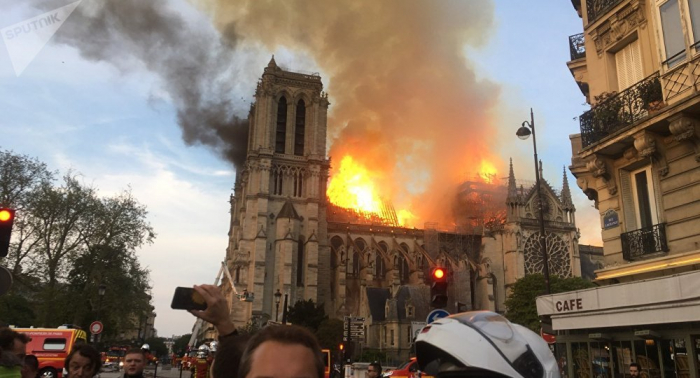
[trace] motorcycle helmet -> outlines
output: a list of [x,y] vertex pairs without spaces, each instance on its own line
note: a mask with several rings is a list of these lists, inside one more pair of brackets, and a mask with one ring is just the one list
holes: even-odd
[[416,355],[420,369],[427,374],[442,378],[476,377],[493,378],[513,377],[524,378],[560,378],[557,362],[545,341],[535,333],[524,327],[510,323],[504,316],[488,311],[474,311],[462,313],[439,319],[423,328],[416,339]]

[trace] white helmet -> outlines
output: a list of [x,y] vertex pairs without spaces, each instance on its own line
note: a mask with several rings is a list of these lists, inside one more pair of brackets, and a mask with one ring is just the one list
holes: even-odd
[[509,377],[532,378],[560,378],[557,362],[545,341],[535,333],[525,327],[511,323],[504,317],[496,313],[487,311],[473,311],[439,319],[423,328],[416,340],[416,354],[420,368],[430,375],[442,377]]
[[215,353],[217,351],[218,343],[217,341],[211,341],[209,345],[209,346],[211,353]]
[[150,347],[149,344],[143,344],[141,348],[143,350],[150,351]]

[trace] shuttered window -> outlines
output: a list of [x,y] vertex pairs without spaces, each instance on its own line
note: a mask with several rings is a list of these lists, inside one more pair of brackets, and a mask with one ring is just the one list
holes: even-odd
[[644,79],[639,44],[637,40],[636,40],[627,45],[615,54],[615,60],[617,72],[618,86],[618,91],[622,91]]
[[650,227],[658,223],[656,199],[651,167],[647,167],[634,171],[626,171],[622,170],[620,180],[625,220],[625,228],[627,232]]

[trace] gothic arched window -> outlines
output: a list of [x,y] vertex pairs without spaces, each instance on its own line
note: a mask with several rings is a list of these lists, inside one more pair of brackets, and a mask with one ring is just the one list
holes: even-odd
[[305,116],[306,108],[304,100],[299,100],[296,109],[295,136],[294,155],[303,156],[304,150],[305,126]]
[[[375,269],[376,267],[375,273],[376,277],[381,279],[385,277],[386,275],[386,267],[383,259],[381,253],[377,252],[376,254]],[[386,243],[382,241],[383,242],[379,242],[379,246],[385,254],[387,252],[388,248],[387,244]]]
[[304,236],[299,236],[298,246],[297,253],[297,278],[296,282],[297,286],[303,286],[303,282],[304,260]]
[[277,115],[276,130],[275,153],[285,153],[286,133],[287,109],[287,101],[285,97],[281,97],[278,104]]

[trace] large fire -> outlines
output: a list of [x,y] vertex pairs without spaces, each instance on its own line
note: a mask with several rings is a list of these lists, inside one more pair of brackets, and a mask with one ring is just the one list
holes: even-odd
[[[391,199],[386,200],[386,193],[380,193],[375,183],[376,176],[371,169],[360,164],[349,155],[345,155],[342,159],[339,166],[332,175],[327,191],[328,200],[334,205],[340,208],[348,209],[360,216],[370,219],[379,220],[384,224],[411,227],[420,221],[416,215],[408,209],[394,210],[391,204]],[[477,174],[477,178],[486,184],[496,185],[497,170],[493,164],[485,160],[481,160]]]
[[347,155],[342,159],[339,167],[332,177],[328,186],[327,195],[331,203],[339,207],[352,210],[368,218],[380,219],[383,223],[391,225],[410,226],[415,217],[407,208],[395,212],[391,205],[383,199],[376,188],[371,171],[357,162],[351,156]]

